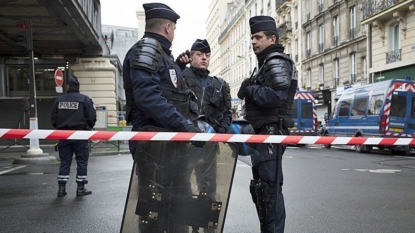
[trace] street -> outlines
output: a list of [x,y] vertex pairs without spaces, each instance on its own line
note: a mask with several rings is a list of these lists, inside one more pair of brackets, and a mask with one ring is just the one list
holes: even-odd
[[[403,232],[413,232],[415,225],[413,218],[415,214],[415,188],[414,184],[415,168],[415,156],[393,156],[387,153],[359,154],[352,150],[339,148],[325,149],[320,146],[289,147],[283,157],[284,181],[283,190],[287,212],[286,232]],[[87,188],[93,191],[92,196],[76,197],[75,171],[76,163],[72,164],[71,175],[67,189],[68,195],[62,198],[56,198],[57,182],[56,178],[59,165],[8,165],[0,162],[0,232],[119,232],[132,163],[131,155],[110,155],[108,156],[92,156],[89,161],[88,183]],[[248,157],[239,157],[224,232],[228,233],[259,232],[259,225],[249,191],[249,185],[251,169],[246,163]]]

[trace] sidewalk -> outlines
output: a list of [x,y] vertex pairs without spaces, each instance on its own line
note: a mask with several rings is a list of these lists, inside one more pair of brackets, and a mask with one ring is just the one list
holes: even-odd
[[[117,141],[106,142],[104,141],[99,143],[92,143],[90,156],[118,155],[119,154],[130,154],[129,148],[128,146],[128,142],[120,141],[119,144],[119,148],[117,148]],[[24,146],[22,145],[18,145],[16,146],[12,146],[8,148],[4,146],[0,146],[0,164],[10,163],[14,161],[13,160],[21,158],[21,155],[26,153],[29,148],[29,145]],[[44,153],[49,153],[50,156],[55,156],[59,160],[58,152],[54,150],[56,149],[54,145],[41,145],[40,147]]]

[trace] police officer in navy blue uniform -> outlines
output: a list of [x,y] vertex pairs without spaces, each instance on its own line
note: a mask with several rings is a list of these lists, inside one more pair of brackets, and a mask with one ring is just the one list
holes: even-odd
[[[199,110],[198,114],[203,116],[206,122],[213,127],[215,133],[226,133],[230,126],[232,120],[231,105],[231,98],[229,85],[221,78],[209,75],[210,71],[208,69],[210,62],[211,49],[207,40],[197,39],[193,44],[189,53],[182,53],[176,61],[181,68],[184,68],[183,73],[187,83],[195,94]],[[197,182],[199,190],[205,187],[209,196],[214,200],[217,186],[216,182],[217,170],[217,156],[219,149],[217,143],[211,143],[206,145],[204,150],[199,149],[195,151],[196,156],[202,162],[194,168]],[[190,63],[190,67],[185,67],[186,63]]]
[[[76,76],[73,75],[68,79],[67,92],[57,98],[53,105],[51,117],[51,122],[54,127],[59,130],[90,130],[94,127],[96,120],[96,113],[93,102],[88,96],[79,93],[79,82]],[[87,190],[84,185],[88,183],[87,176],[87,170],[89,154],[89,149],[88,140],[60,140],[58,145],[59,151],[59,156],[61,161],[58,178],[59,189],[58,193],[58,197],[62,197],[66,195],[66,183],[68,182],[73,154],[75,153],[75,158],[77,162],[77,168],[76,181],[78,186],[76,194],[79,196],[89,195],[93,193]]]
[[[251,39],[253,50],[257,57],[259,70],[257,74],[252,75],[252,78],[244,80],[238,93],[238,97],[245,100],[246,114],[245,119],[251,123],[256,134],[288,134],[288,128],[293,127],[292,114],[292,105],[297,85],[296,73],[293,61],[284,52],[284,47],[278,43],[279,39],[276,26],[274,19],[268,16],[256,16],[249,19],[251,34]],[[276,233],[284,232],[285,220],[286,215],[283,195],[281,189],[283,183],[281,162],[282,154],[285,149],[285,145],[269,144],[253,144],[251,145],[258,153],[251,156],[252,163],[253,177],[250,187],[251,194],[256,207],[260,222],[262,233]]]
[[[231,105],[231,98],[229,85],[221,78],[209,75],[210,71],[208,69],[210,61],[211,50],[209,43],[205,40],[197,39],[192,46],[190,53],[190,68],[186,67],[183,71],[186,81],[197,97],[196,101],[198,105],[200,115],[205,115],[207,122],[214,128],[216,133],[226,133],[228,130],[232,120]],[[182,59],[179,65],[186,63],[187,59]],[[182,56],[187,56],[186,54],[182,54]]]
[[[163,3],[149,3],[144,5],[146,23],[144,36],[127,52],[123,65],[123,76],[126,99],[127,121],[131,123],[134,131],[149,131],[200,132],[196,122],[198,109],[191,90],[186,84],[181,70],[173,60],[170,49],[173,40],[177,20],[181,17],[172,9]],[[168,142],[130,141],[130,149],[137,167],[139,188],[138,199],[135,213],[140,216],[139,225],[140,232],[144,233],[151,232],[186,232],[183,224],[179,225],[179,220],[173,222],[172,217],[179,217],[173,213],[173,207],[177,204],[174,200],[181,197],[191,195],[190,190],[186,187],[188,175],[182,173],[186,172],[188,156],[187,152],[188,142]],[[193,141],[191,145],[202,148],[205,142]],[[154,194],[160,193],[160,197],[156,200]]]

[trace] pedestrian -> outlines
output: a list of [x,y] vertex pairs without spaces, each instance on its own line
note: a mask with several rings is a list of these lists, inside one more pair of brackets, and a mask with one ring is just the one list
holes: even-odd
[[[71,75],[68,80],[67,92],[56,99],[53,105],[51,117],[51,122],[53,127],[59,130],[92,130],[96,121],[96,111],[94,107],[94,104],[90,97],[80,93],[79,92],[80,83],[75,75]],[[87,190],[84,185],[88,183],[87,176],[87,170],[89,155],[89,149],[88,140],[60,140],[58,144],[59,157],[61,161],[59,171],[58,180],[59,188],[57,196],[62,197],[66,195],[66,184],[69,180],[70,168],[74,152],[77,163],[77,172],[76,177],[77,187],[76,196],[92,195],[92,191]]]
[[[213,128],[216,133],[226,133],[230,126],[232,118],[231,107],[231,98],[229,85],[221,78],[209,75],[210,71],[208,70],[210,62],[211,50],[209,43],[206,39],[197,39],[193,44],[189,53],[183,53],[176,59],[177,63],[182,69],[186,82],[195,94],[199,110],[198,114],[204,116],[203,119]],[[199,165],[195,166],[195,175],[199,191],[205,188],[207,193],[212,199],[216,199],[217,157],[219,151],[218,143],[209,143],[204,150],[197,150],[193,151],[198,154],[194,158],[198,158]],[[190,67],[186,67],[186,63],[190,63]]]
[[[148,3],[143,5],[145,12],[145,34],[127,53],[123,65],[123,75],[127,112],[127,122],[131,122],[133,131],[188,132],[198,133],[202,131],[197,127],[198,108],[196,103],[191,100],[195,99],[183,78],[182,71],[173,60],[170,48],[174,39],[176,23],[180,16],[167,5],[160,3]],[[187,181],[188,150],[189,146],[187,142],[130,141],[130,149],[137,167],[138,183],[139,191],[135,214],[139,216],[138,226],[141,233],[154,232],[186,232],[189,227],[184,225],[183,221],[173,220],[172,216],[180,217],[176,213],[177,200],[183,197],[191,196],[191,191]],[[192,145],[198,147],[203,147],[205,142],[193,140]]]
[[[256,54],[259,68],[257,73],[252,75],[250,79],[244,79],[238,92],[238,97],[245,100],[245,119],[251,123],[256,134],[278,134],[289,135],[289,128],[293,126],[292,115],[292,105],[297,85],[296,71],[293,62],[288,55],[284,54],[284,47],[278,43],[279,39],[275,21],[272,17],[266,16],[256,16],[249,19],[251,34],[251,41],[254,53]],[[281,159],[287,145],[269,144],[251,144],[254,150],[258,152],[255,156],[251,156],[253,176],[253,180],[251,180],[250,191],[256,207],[261,227],[261,232],[266,233],[279,233],[284,232],[286,214],[283,195],[281,189],[283,184]]]

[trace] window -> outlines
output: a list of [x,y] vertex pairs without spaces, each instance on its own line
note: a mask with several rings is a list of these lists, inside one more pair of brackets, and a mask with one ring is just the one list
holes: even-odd
[[411,107],[412,105],[411,110],[411,118],[415,118],[415,97],[413,98],[412,99],[412,104]]
[[323,10],[323,1],[325,0],[319,0],[318,3],[318,8],[319,12],[322,12]]
[[311,32],[307,32],[306,41],[306,52],[307,56],[305,57],[310,58],[311,56]]
[[298,115],[297,110],[297,103],[295,100],[292,106],[292,118],[297,118],[298,117],[297,113]]
[[324,64],[320,64],[319,69],[320,75],[319,80],[319,84],[324,84]]
[[394,117],[405,117],[406,113],[406,100],[407,100],[406,96],[393,95],[392,97],[391,104],[391,110],[390,115]]
[[[7,69],[7,80],[8,78],[7,87],[8,91],[11,96],[20,95],[19,92],[24,94],[22,95],[28,95],[22,92],[29,92],[29,86],[28,82],[29,76],[29,68],[25,65],[21,66],[9,66]],[[34,72],[35,70],[35,83],[37,94],[38,96],[45,95],[56,95],[55,87],[56,87],[54,76],[54,73],[57,67],[48,67],[36,66]],[[62,69],[63,73],[66,72]]]
[[400,27],[399,23],[397,23],[389,27],[389,34],[390,38],[389,43],[389,49],[390,51],[394,51],[400,49]]
[[363,97],[355,98],[353,103],[353,107],[351,112],[351,116],[364,116],[366,113],[366,111],[368,103],[369,96],[365,96],[367,97]]
[[329,118],[329,120],[333,120],[332,119],[337,117],[337,113],[338,107],[340,105],[336,104],[333,109],[333,110],[330,115]]
[[313,107],[311,102],[301,102],[301,116],[303,119],[306,118],[313,118]]
[[381,111],[383,103],[384,96],[383,94],[381,95],[372,96],[372,99],[371,97],[368,113],[368,115],[379,115]]
[[306,17],[307,21],[310,20],[311,16],[310,17],[311,7],[311,0],[306,0]]
[[324,50],[324,24],[320,24],[322,25],[319,25],[319,48],[320,52],[323,52]]
[[362,70],[362,76],[363,80],[367,82],[367,60],[365,56],[362,60],[362,67],[363,65]]
[[334,80],[335,86],[338,86],[339,84],[339,61],[340,60],[336,59],[334,61]]
[[349,114],[351,99],[347,99],[342,101],[340,106],[339,117],[346,116],[350,115]]
[[310,67],[307,71],[308,74],[307,79],[307,87],[311,87],[312,85],[312,81],[311,70]]
[[350,7],[350,39],[355,39],[355,35],[356,21],[356,8],[357,7],[354,6]]
[[351,70],[351,74],[350,83],[352,83],[356,82],[356,55],[357,54],[353,53],[351,55],[351,67],[350,65]]
[[338,46],[339,38],[339,21],[338,16],[334,16],[336,17],[333,17],[333,46]]

